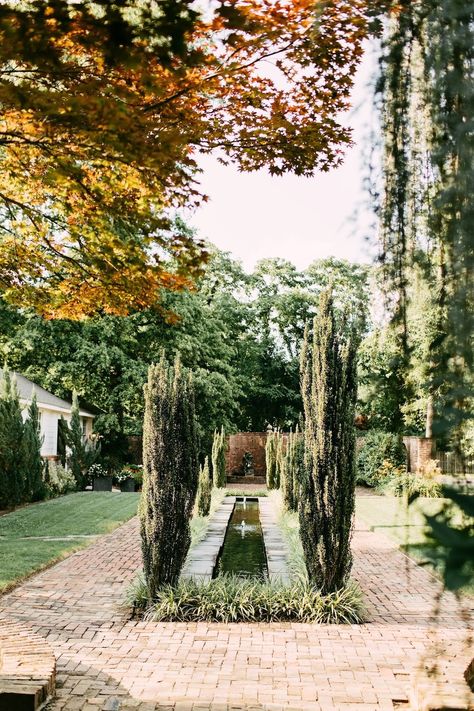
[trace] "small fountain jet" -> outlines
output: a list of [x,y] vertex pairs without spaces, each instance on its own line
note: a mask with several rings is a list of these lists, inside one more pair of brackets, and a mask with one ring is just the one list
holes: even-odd
[[242,520],[240,526],[242,539],[243,538],[245,537],[246,525],[245,520]]

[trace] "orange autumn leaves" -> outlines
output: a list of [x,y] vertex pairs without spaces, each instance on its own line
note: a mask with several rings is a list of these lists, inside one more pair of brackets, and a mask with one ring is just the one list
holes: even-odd
[[195,162],[199,152],[217,151],[222,161],[233,160],[245,171],[267,167],[274,175],[289,171],[306,176],[339,164],[351,134],[339,124],[337,115],[347,107],[353,74],[360,59],[369,21],[367,4],[361,1],[253,0],[217,3],[201,17],[186,11],[187,2],[176,16],[142,14],[149,4],[129,0],[108,17],[115,3],[108,3],[102,17],[91,3],[55,0],[34,4],[28,11],[7,3],[0,11],[0,289],[10,303],[32,306],[47,318],[82,318],[99,313],[123,314],[159,304],[161,290],[185,288],[200,271],[206,259],[204,245],[169,220],[172,210],[201,201]]

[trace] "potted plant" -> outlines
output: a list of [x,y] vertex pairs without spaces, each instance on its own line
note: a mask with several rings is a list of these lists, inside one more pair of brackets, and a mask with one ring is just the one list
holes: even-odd
[[135,481],[132,470],[128,467],[124,467],[115,477],[117,483],[120,488],[121,492],[126,492],[130,493],[135,491]]
[[94,491],[112,491],[112,476],[108,474],[108,473],[101,464],[96,463],[91,466],[88,471],[88,475],[92,480],[92,486]]
[[135,485],[135,491],[141,491],[142,487],[143,479],[143,465],[132,464],[128,467],[132,473]]

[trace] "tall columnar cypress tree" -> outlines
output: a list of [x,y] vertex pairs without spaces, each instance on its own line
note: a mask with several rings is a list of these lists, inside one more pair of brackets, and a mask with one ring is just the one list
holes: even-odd
[[277,432],[270,432],[267,436],[266,446],[265,447],[266,469],[266,483],[268,489],[277,489],[279,484],[278,480],[277,461]]
[[163,356],[159,364],[150,366],[145,387],[145,409],[143,439],[143,490],[140,507],[142,549],[145,575],[150,599],[154,598],[160,586],[177,583],[191,540],[189,523],[197,491],[198,477],[197,441],[193,386],[189,377],[183,371],[178,357],[173,368],[169,367]]
[[284,505],[287,510],[292,511],[297,510],[296,488],[297,466],[297,449],[298,429],[294,433],[290,430],[287,443],[286,452],[282,460],[281,469],[281,486]]
[[356,347],[354,336],[343,337],[336,328],[331,292],[327,291],[321,295],[318,315],[314,320],[312,338],[307,328],[301,359],[301,382],[305,419],[305,471],[300,484],[299,518],[301,535],[307,569],[310,581],[326,593],[342,588],[347,581],[352,565],[350,545],[355,495],[355,444],[354,415],[356,395]]
[[44,466],[44,462],[41,456],[41,452],[42,438],[40,434],[40,421],[36,395],[34,394],[28,410],[28,416],[24,425],[23,447],[25,467],[25,486],[24,497],[26,501],[37,501],[43,498],[46,494],[43,477]]
[[73,392],[73,397],[71,414],[71,418],[68,435],[68,443],[70,450],[70,454],[68,459],[68,463],[77,485],[78,489],[84,489],[86,481],[85,474],[83,470],[84,465],[83,460],[83,453],[84,449],[82,423],[81,422],[79,405],[77,393]]
[[2,392],[0,396],[0,509],[18,505],[24,500],[25,486],[25,469],[23,439],[24,435],[24,426],[17,387],[6,369],[3,374]]
[[214,434],[211,459],[212,459],[213,479],[214,486],[217,488],[225,488],[227,483],[225,451],[226,447],[226,440],[224,428],[223,426],[220,432],[215,431]]
[[200,470],[199,476],[198,495],[198,511],[199,515],[204,517],[209,515],[211,503],[212,483],[210,475],[209,462],[208,457],[206,457],[203,465]]

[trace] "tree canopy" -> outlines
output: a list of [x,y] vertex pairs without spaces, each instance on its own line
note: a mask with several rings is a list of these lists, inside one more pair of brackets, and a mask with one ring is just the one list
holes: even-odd
[[201,152],[219,151],[222,160],[234,160],[243,171],[267,167],[273,175],[289,171],[306,176],[337,166],[351,141],[350,131],[342,126],[338,116],[348,107],[353,75],[362,55],[362,42],[370,27],[370,3],[364,1],[258,0],[216,2],[199,15],[193,3],[143,0],[98,1],[36,0],[26,3],[4,2],[0,9],[0,98],[2,109],[0,136],[0,287],[9,303],[30,305],[46,317],[78,319],[98,313],[121,315],[158,304],[164,290],[179,290],[198,274],[207,255],[204,244],[170,222],[170,209],[200,201],[196,156]]
[[[99,409],[95,427],[103,436],[111,451],[120,452],[126,434],[140,433],[143,413],[143,388],[149,363],[159,360],[163,348],[169,363],[179,353],[183,363],[193,374],[199,433],[209,443],[213,432],[223,425],[226,431],[266,429],[267,424],[287,429],[298,422],[301,410],[298,359],[304,319],[317,313],[319,294],[325,284],[334,274],[336,315],[340,318],[344,304],[358,302],[363,310],[358,325],[367,321],[368,298],[367,267],[334,260],[322,260],[299,272],[291,263],[276,259],[265,260],[259,263],[252,274],[245,273],[238,261],[208,245],[210,257],[205,274],[199,279],[195,290],[164,294],[164,308],[176,314],[173,325],[151,308],[128,316],[98,316],[79,322],[58,319],[46,320],[31,311],[19,310],[0,301],[0,359],[7,361],[10,366],[60,396],[67,397],[76,389],[82,401]],[[294,313],[301,313],[301,333],[294,319]]]

